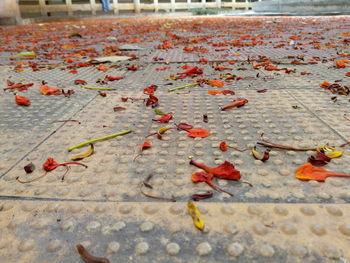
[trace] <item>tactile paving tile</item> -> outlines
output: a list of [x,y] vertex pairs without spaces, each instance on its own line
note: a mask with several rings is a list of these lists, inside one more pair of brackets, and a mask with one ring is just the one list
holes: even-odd
[[[4,173],[26,154],[30,152],[35,146],[43,142],[43,140],[63,124],[61,123],[53,123],[57,120],[62,120],[69,119],[88,103],[96,96],[96,92],[89,92],[81,88],[72,87],[64,87],[75,90],[76,93],[67,98],[62,95],[56,96],[45,96],[40,94],[38,88],[41,84],[36,81],[34,85],[24,92],[17,92],[18,95],[22,95],[28,97],[31,101],[31,106],[25,107],[16,105],[13,93],[1,90],[0,92],[2,101],[0,109],[1,120],[0,125],[1,128],[0,133],[2,139],[0,142],[0,153],[3,157],[0,166],[0,175]],[[22,82],[27,84],[33,80]],[[47,76],[47,81],[51,78]]]
[[196,229],[186,210],[186,203],[112,203],[52,201],[22,201],[1,201],[1,234],[0,245],[2,262],[81,262],[75,246],[82,243],[93,255],[106,257],[112,262],[233,262],[347,262],[350,257],[348,248],[349,244],[350,226],[348,221],[349,215],[348,205],[334,205],[273,204],[197,203],[206,226],[203,233]]
[[[142,93],[112,92],[105,98],[100,97],[93,101],[75,117],[81,124],[69,123],[65,125],[3,177],[1,195],[8,196],[32,196],[56,198],[83,198],[89,200],[149,200],[140,194],[139,189],[140,183],[150,174],[154,175],[153,181],[156,187],[153,193],[159,195],[169,195],[183,201],[187,200],[189,195],[200,190],[209,189],[205,184],[193,184],[190,180],[190,176],[196,169],[188,164],[190,156],[211,166],[217,165],[226,160],[231,161],[242,173],[242,180],[252,183],[254,187],[238,182],[218,181],[219,186],[235,194],[232,198],[222,193],[215,193],[213,201],[272,202],[315,202],[320,203],[347,202],[350,197],[346,178],[328,178],[326,183],[302,182],[295,178],[295,168],[306,162],[309,153],[298,153],[290,151],[272,151],[270,160],[265,163],[255,160],[248,151],[242,153],[233,149],[223,153],[218,148],[220,142],[224,140],[238,148],[253,147],[263,132],[271,140],[283,144],[302,147],[314,147],[327,143],[338,145],[345,141],[283,90],[273,90],[262,94],[252,91],[241,90],[234,96],[214,96],[201,92],[182,94],[157,93],[161,110],[175,114],[171,123],[187,122],[198,128],[207,128],[213,135],[203,139],[188,138],[185,131],[171,130],[165,133],[163,140],[150,137],[154,147],[145,151],[142,156],[133,161],[147,135],[156,131],[163,125],[150,121],[158,116],[141,102],[121,102],[120,97],[145,97]],[[24,178],[34,178],[44,173],[40,167],[49,156],[60,162],[67,162],[71,156],[86,149],[81,149],[68,153],[67,148],[81,142],[128,129],[135,130],[131,134],[101,142],[95,143],[96,154],[82,161],[90,167],[72,167],[64,182],[60,181],[65,168],[58,168],[39,181],[29,184],[21,184],[14,179],[18,176]],[[250,102],[244,107],[223,112],[218,108],[238,97],[246,97]],[[346,173],[350,172],[347,165],[350,157],[346,155],[329,163],[328,169]],[[29,176],[24,175],[23,167],[30,161],[36,164],[39,168]],[[113,106],[125,106],[127,111],[113,112]],[[208,115],[209,123],[203,123],[203,113]]]
[[[327,91],[326,91],[320,87],[312,90],[296,90],[291,93],[292,96],[308,107],[310,111],[314,112],[315,115],[335,130],[341,135],[348,141],[350,141],[350,121],[343,117],[345,113],[348,117],[350,113],[348,108],[349,100],[348,96],[337,95]],[[336,95],[337,99],[335,102],[330,99]]]

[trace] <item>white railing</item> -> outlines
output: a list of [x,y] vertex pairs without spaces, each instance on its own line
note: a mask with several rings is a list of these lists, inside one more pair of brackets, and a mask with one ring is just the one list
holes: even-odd
[[[238,9],[248,10],[252,8],[251,0],[231,0],[229,1],[215,0],[215,2],[206,2],[206,0],[198,0],[201,2],[191,2],[191,0],[187,0],[186,2],[176,2],[176,0],[171,0],[167,3],[161,3],[157,0],[151,0],[146,3],[142,2],[139,0],[111,0],[110,7],[116,15],[121,10],[125,10],[132,11],[136,13],[142,13],[142,10],[152,10],[156,12],[163,10],[175,12],[177,10],[189,10],[195,8],[231,8],[234,10]],[[22,14],[29,13],[41,13],[42,16],[48,16],[49,13],[60,12],[65,12],[70,16],[74,15],[74,12],[79,11],[89,11],[92,15],[96,15],[96,12],[102,10],[102,5],[100,0],[90,0],[80,1],[84,3],[74,3],[74,0],[38,0],[38,4],[28,4],[33,2],[33,0],[20,0],[20,10]],[[258,2],[262,0],[254,0]]]

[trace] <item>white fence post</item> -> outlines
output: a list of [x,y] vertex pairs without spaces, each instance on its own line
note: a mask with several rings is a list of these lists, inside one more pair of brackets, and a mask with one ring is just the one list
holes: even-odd
[[187,0],[188,10],[192,9],[191,8],[191,0]]
[[216,2],[217,8],[221,8],[221,0],[216,0]]
[[47,12],[45,0],[39,0],[39,3],[41,15],[46,16],[49,14]]
[[232,9],[235,10],[235,6],[236,0],[232,0]]
[[119,14],[118,0],[113,0],[113,8],[114,14]]
[[201,0],[202,8],[205,8],[206,0]]
[[158,0],[153,0],[155,10],[156,14],[159,10]]
[[68,13],[69,16],[73,16],[73,15],[72,0],[66,0],[66,4]]
[[141,10],[140,0],[134,0],[134,7],[135,13],[139,14]]
[[171,0],[171,8],[172,12],[175,12],[175,0]]
[[96,15],[96,4],[95,0],[90,0],[91,11],[93,15]]

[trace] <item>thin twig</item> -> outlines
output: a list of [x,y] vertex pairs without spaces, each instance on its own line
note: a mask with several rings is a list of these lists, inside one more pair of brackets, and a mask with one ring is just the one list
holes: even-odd
[[344,116],[344,120],[345,119],[349,121],[350,121],[350,120],[346,115],[348,114],[344,114],[343,118]]
[[152,195],[144,192],[142,189],[143,185],[144,186],[143,182],[140,186],[140,192],[147,197],[148,197],[160,200],[168,201],[172,202],[176,202],[176,200],[172,198],[161,197]]
[[295,151],[315,151],[318,149],[316,148],[299,148],[285,145],[279,144],[274,143],[263,138],[264,132],[263,134],[262,132],[261,137],[262,142],[257,142],[257,144],[265,146],[265,147],[276,148],[288,150]]

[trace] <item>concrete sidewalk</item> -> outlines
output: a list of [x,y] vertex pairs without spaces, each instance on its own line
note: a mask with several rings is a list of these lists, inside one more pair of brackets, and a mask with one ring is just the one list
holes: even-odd
[[[348,17],[235,17],[191,18],[151,18],[38,24],[0,30],[0,56],[2,87],[7,88],[6,80],[21,84],[34,83],[25,91],[0,89],[1,215],[0,262],[82,262],[75,246],[80,243],[93,255],[107,258],[113,262],[348,262],[350,258],[349,248],[350,224],[350,195],[349,178],[329,178],[324,182],[297,180],[294,172],[315,152],[272,149],[266,162],[254,159],[251,152],[263,133],[265,138],[275,143],[303,148],[314,148],[327,143],[344,152],[343,156],[332,160],[323,168],[338,173],[350,174],[349,146],[338,147],[350,140],[349,96],[337,94],[319,86],[325,81],[338,84],[345,89],[349,84],[349,64],[350,21]],[[239,181],[215,179],[214,183],[232,194],[216,191],[204,183],[193,184],[191,175],[199,170],[189,164],[190,159],[217,167],[227,159],[242,173]],[[129,134],[94,143],[95,153],[79,162],[89,166],[71,165],[67,175],[65,166],[58,167],[39,180],[28,183],[19,183],[45,175],[43,165],[50,156],[60,163],[70,162],[72,156],[85,152],[89,147],[67,151],[74,145],[125,130],[133,130]],[[206,225],[204,231],[197,230],[186,208],[191,195],[212,190],[213,198],[196,202]],[[154,94],[159,100],[159,109],[174,116],[170,123],[159,123],[151,120],[161,118],[145,102],[149,97],[143,90],[152,85],[159,86]],[[187,131],[174,128],[181,122],[211,131],[207,138],[190,138]],[[46,96],[38,92],[43,80],[52,88],[75,91],[68,97],[57,95]],[[131,60],[100,64],[86,62],[99,57],[129,55]],[[153,176],[149,182],[153,189],[143,187],[144,192],[157,196],[175,199],[176,202],[158,200],[141,194],[140,187],[149,174]],[[224,111],[219,109],[238,98],[249,99],[245,106]],[[30,106],[15,105],[14,92],[31,100]],[[177,74],[188,70],[190,66],[202,68],[203,74],[191,75]],[[146,138],[149,134],[156,133],[163,125],[173,128],[164,133],[161,140],[155,135]],[[210,90],[234,90],[235,95],[209,95]],[[168,89],[194,83],[201,78],[201,84],[168,93]],[[83,79],[88,87],[111,88],[115,90],[92,90],[73,83]],[[26,174],[23,167],[32,162],[36,168],[32,174]],[[207,80],[223,80],[224,87],[212,87]],[[145,140],[149,140],[153,146],[138,155]],[[232,147],[223,152],[218,146],[224,141]],[[23,51],[36,53],[32,57],[17,55]],[[107,76],[124,78],[113,81],[105,80]],[[258,145],[258,151],[263,153],[266,149]]]

